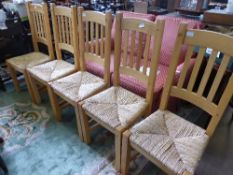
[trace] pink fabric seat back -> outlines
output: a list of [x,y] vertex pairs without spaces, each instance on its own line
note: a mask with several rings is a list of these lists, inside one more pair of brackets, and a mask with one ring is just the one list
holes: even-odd
[[[202,24],[201,22],[193,19],[188,19],[179,17],[169,16],[157,16],[156,20],[157,19],[164,19],[165,21],[165,26],[164,31],[162,44],[160,58],[160,64],[162,64],[168,66],[170,62],[170,60],[175,44],[176,38],[177,36],[180,23],[187,23],[189,29],[201,29],[203,25]],[[180,56],[181,56],[179,64],[180,62],[181,64],[184,60],[185,54],[187,50],[185,46],[184,46]],[[153,47],[153,43],[152,42],[151,46]]]

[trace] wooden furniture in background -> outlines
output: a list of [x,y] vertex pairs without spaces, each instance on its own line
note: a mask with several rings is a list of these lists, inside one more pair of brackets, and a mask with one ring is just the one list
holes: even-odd
[[[199,160],[208,142],[209,137],[211,137],[223,114],[233,94],[233,75],[232,73],[222,94],[220,99],[216,101],[215,97],[218,93],[218,89],[223,78],[229,62],[233,55],[233,38],[228,36],[212,32],[195,30],[187,30],[187,25],[183,23],[180,27],[173,55],[172,61],[169,68],[168,78],[165,85],[162,96],[159,110],[152,114],[144,120],[134,126],[130,129],[124,132],[122,144],[122,154],[121,173],[126,175],[130,159],[130,151],[131,147],[143,155],[168,174],[193,174]],[[212,116],[206,130],[196,125],[186,120],[167,110],[168,101],[170,96],[182,99],[191,103],[202,109]],[[174,79],[181,49],[184,44],[188,46],[188,51],[187,51],[183,68],[177,84],[174,86]],[[208,81],[211,73],[214,68],[215,61],[218,51],[221,51],[224,55],[218,71],[211,86],[207,86]],[[184,82],[187,75],[190,58],[196,45],[200,46],[199,52],[189,80],[186,86]],[[198,74],[207,48],[212,48],[213,50],[202,75],[201,80],[197,85],[196,83]]]
[[[15,87],[18,92],[20,91],[20,87],[19,82],[17,78],[16,72],[18,71],[24,75],[28,90],[32,99],[32,101],[35,101],[35,97],[33,93],[31,88],[26,70],[26,68],[30,67],[47,62],[54,59],[54,55],[53,50],[51,33],[49,21],[48,9],[47,4],[44,3],[40,5],[41,4],[36,4],[26,3],[27,10],[32,36],[32,41],[34,50],[35,51],[28,54],[26,54],[8,59],[6,62],[7,65],[12,79]],[[49,55],[39,52],[38,43],[42,43],[48,47],[48,51]]]
[[[122,133],[142,116],[151,112],[153,97],[153,92],[155,81],[161,46],[162,37],[164,28],[165,21],[159,20],[155,23],[144,20],[134,19],[124,19],[122,13],[118,13],[116,16],[116,33],[115,37],[114,74],[114,86],[106,90],[83,101],[83,103],[80,109],[80,116],[82,125],[84,140],[87,144],[90,143],[90,128],[88,120],[88,116],[102,126],[107,129],[115,135],[115,167],[118,171],[120,170],[121,154],[121,147]],[[140,81],[143,82],[147,89],[146,99],[139,96],[125,89],[120,86],[120,75],[125,75],[134,77]],[[149,49],[151,40],[153,40],[155,44],[153,51],[153,56],[151,59],[151,64],[148,66]],[[146,49],[145,56],[143,59],[142,40],[144,36],[146,39]],[[124,42],[122,42],[123,34],[124,32]]]
[[[79,110],[81,101],[109,87],[110,83],[110,63],[111,41],[112,15],[109,11],[105,14],[95,11],[83,11],[83,7],[78,9],[78,17],[80,52],[81,58],[80,56],[81,67],[80,71],[63,78],[54,81],[50,83],[50,84],[53,89],[55,94],[53,96],[57,95],[73,106],[75,110],[76,114],[76,118],[77,126],[79,134],[81,140],[83,140],[80,119],[79,114]],[[89,61],[94,62],[103,67],[104,71],[104,79],[98,77],[86,71],[86,67],[85,62]],[[55,97],[53,103],[58,107],[60,112],[62,105],[61,107]],[[55,118],[59,119],[61,118],[60,114]],[[57,111],[54,111],[55,116]]]
[[233,26],[233,11],[232,13],[225,11],[227,10],[222,10],[210,9],[212,10],[208,10],[204,12],[204,20],[203,18],[204,23],[211,24],[223,25],[228,26]]
[[[35,96],[35,103],[40,104],[41,100],[38,87],[38,84],[41,84],[45,86],[49,95],[52,108],[55,113],[55,117],[60,116],[60,108],[54,102],[55,97],[52,89],[49,84],[50,82],[62,77],[66,76],[74,72],[79,69],[79,64],[78,60],[79,54],[78,48],[77,13],[77,9],[74,5],[72,8],[60,6],[55,6],[55,4],[51,4],[51,14],[53,26],[54,37],[54,41],[56,50],[57,60],[55,60],[36,66],[26,69],[29,73],[29,78],[32,89]],[[69,63],[63,60],[62,51],[67,51],[74,55],[74,61],[75,65]],[[57,118],[58,121],[61,118]]]
[[148,2],[146,1],[135,1],[134,4],[134,12],[139,13],[145,13],[146,14],[148,10]]
[[208,6],[209,0],[176,0],[176,5],[175,3],[176,10],[180,12],[181,13],[194,15],[195,14],[200,14],[204,12],[204,10],[206,10]]

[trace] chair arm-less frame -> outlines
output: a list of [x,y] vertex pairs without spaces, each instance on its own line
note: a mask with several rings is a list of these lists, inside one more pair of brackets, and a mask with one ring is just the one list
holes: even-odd
[[[177,38],[175,47],[169,68],[168,77],[163,91],[162,98],[159,109],[148,117],[128,130],[124,132],[122,144],[122,156],[121,173],[126,175],[130,159],[130,149],[132,148],[143,155],[168,174],[194,174],[195,168],[208,142],[209,137],[211,137],[225,110],[233,94],[233,76],[232,72],[223,90],[222,94],[218,94],[218,89],[222,86],[221,82],[223,78],[229,62],[233,55],[233,38],[225,35],[207,31],[187,29],[187,24],[181,24]],[[211,119],[206,129],[201,128],[194,124],[167,110],[167,106],[170,96],[178,98],[189,102],[204,110],[211,115]],[[174,83],[175,74],[181,50],[184,44],[188,46],[183,68],[181,74],[177,83]],[[199,52],[189,80],[186,86],[184,83],[187,73],[189,63],[191,59],[191,55],[195,47],[199,47]],[[218,51],[225,55],[224,56],[220,65],[211,84],[207,83],[212,79],[211,73],[216,71],[215,62]],[[213,48],[212,53],[207,62],[204,73],[200,73],[200,68],[205,58],[206,48]],[[201,81],[196,77],[201,74]]]
[[[156,74],[159,57],[164,25],[164,21],[150,22],[145,20],[133,19],[123,19],[122,13],[118,13],[116,16],[116,28],[114,66],[114,86],[103,91],[83,101],[83,103],[80,109],[80,115],[83,132],[84,142],[90,143],[90,130],[89,118],[107,129],[115,135],[115,166],[118,171],[120,170],[121,158],[121,145],[122,133],[142,116],[150,113],[153,99],[153,89],[156,77]],[[124,74],[128,76],[132,76],[143,82],[147,88],[147,94],[146,98],[143,98],[121,87],[120,88],[119,78],[120,74]],[[156,44],[153,51],[152,64],[148,66],[148,52],[146,57],[142,58],[143,53],[142,48],[143,42],[141,42],[140,41],[136,48],[135,43],[136,34],[141,41],[144,36],[146,39],[147,47],[149,47],[148,43],[153,39]],[[126,33],[125,43],[123,49],[122,38],[123,31]],[[124,53],[129,51],[129,57]],[[130,42],[132,46],[128,47]],[[130,37],[132,41],[128,41]],[[148,72],[148,67],[150,71]]]
[[[49,19],[48,8],[46,3],[38,4],[32,4],[31,2],[27,2],[26,5],[29,22],[32,35],[32,41],[34,50],[35,51],[30,53],[11,58],[7,60],[6,61],[13,83],[17,92],[18,92],[20,91],[20,87],[19,82],[17,78],[17,72],[19,72],[23,74],[25,79],[26,84],[31,97],[32,101],[35,102],[35,97],[29,82],[28,74],[27,73],[26,68],[32,67],[36,65],[42,64],[46,62],[50,61],[54,59],[54,52],[53,48],[51,31],[50,26]],[[48,50],[48,55],[45,54],[39,51],[38,43],[41,43],[47,46]]]

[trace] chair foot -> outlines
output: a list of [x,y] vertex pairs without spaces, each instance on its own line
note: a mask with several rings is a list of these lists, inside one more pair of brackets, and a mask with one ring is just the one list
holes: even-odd
[[33,103],[36,101],[36,97],[35,97],[31,86],[30,81],[28,76],[29,76],[27,72],[25,71],[23,74],[25,78],[25,80],[29,94]]
[[115,136],[115,169],[119,172],[120,172],[121,164],[121,148],[122,144],[121,146],[122,133],[118,131],[116,131]]
[[91,140],[90,134],[90,130],[88,121],[88,117],[82,107],[82,104],[78,104],[79,115],[81,123],[82,133],[83,135],[83,139],[86,144],[90,144]]
[[27,78],[29,82],[31,90],[31,92],[33,95],[34,96],[32,100],[34,101],[32,102],[38,105],[41,104],[41,99],[38,88],[35,81],[32,76],[31,76],[29,72],[25,73],[27,74]]
[[55,116],[56,121],[61,121],[62,118],[61,113],[61,109],[58,102],[57,97],[52,88],[48,85],[47,84],[47,89],[51,105],[53,112],[53,113]]
[[15,69],[8,63],[6,62],[8,70],[9,70],[10,74],[11,77],[15,88],[17,92],[20,92],[21,91],[20,88],[19,82],[17,78],[17,74]]
[[129,141],[130,132],[128,130],[123,133],[122,142],[122,149],[121,156],[122,154],[121,161],[121,173],[122,175],[126,175],[128,173],[128,169],[130,161],[130,150],[131,152]]
[[79,108],[82,108],[80,107],[82,106],[78,107],[79,104],[77,104],[74,106],[75,110],[76,119],[78,134],[79,136],[81,141],[84,141],[83,136],[81,124],[81,121],[79,112]]

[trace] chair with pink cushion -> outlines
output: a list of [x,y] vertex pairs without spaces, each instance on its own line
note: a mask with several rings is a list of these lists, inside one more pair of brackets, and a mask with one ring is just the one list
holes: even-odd
[[[165,21],[165,25],[162,44],[160,56],[160,59],[158,67],[156,85],[155,83],[154,90],[154,95],[153,110],[157,109],[160,101],[161,93],[163,89],[167,76],[169,63],[171,58],[173,49],[174,49],[176,38],[178,31],[180,23],[184,23],[182,22],[188,23],[188,28],[191,29],[198,29],[202,28],[202,24],[201,22],[196,20],[177,17],[171,16],[158,16],[157,15],[156,20],[160,19],[160,20],[164,19]],[[144,97],[146,93],[146,89],[141,82],[138,81],[132,77],[131,77],[123,75],[120,78],[120,82],[121,86],[143,97]],[[185,58],[184,58],[187,50],[185,46],[183,46],[181,54],[181,57],[177,68],[176,75],[177,79],[178,78],[183,66],[183,62]],[[171,110],[175,110],[176,106],[175,104],[174,106],[175,100],[175,99],[171,100],[170,101],[169,107]],[[192,66],[195,60],[194,58],[189,66],[189,70],[191,70],[193,66]],[[149,48],[153,48],[153,43],[151,43]],[[112,74],[111,81],[112,81],[112,83],[114,78]],[[194,57],[194,54],[190,56]],[[151,54],[150,55],[151,58]]]

